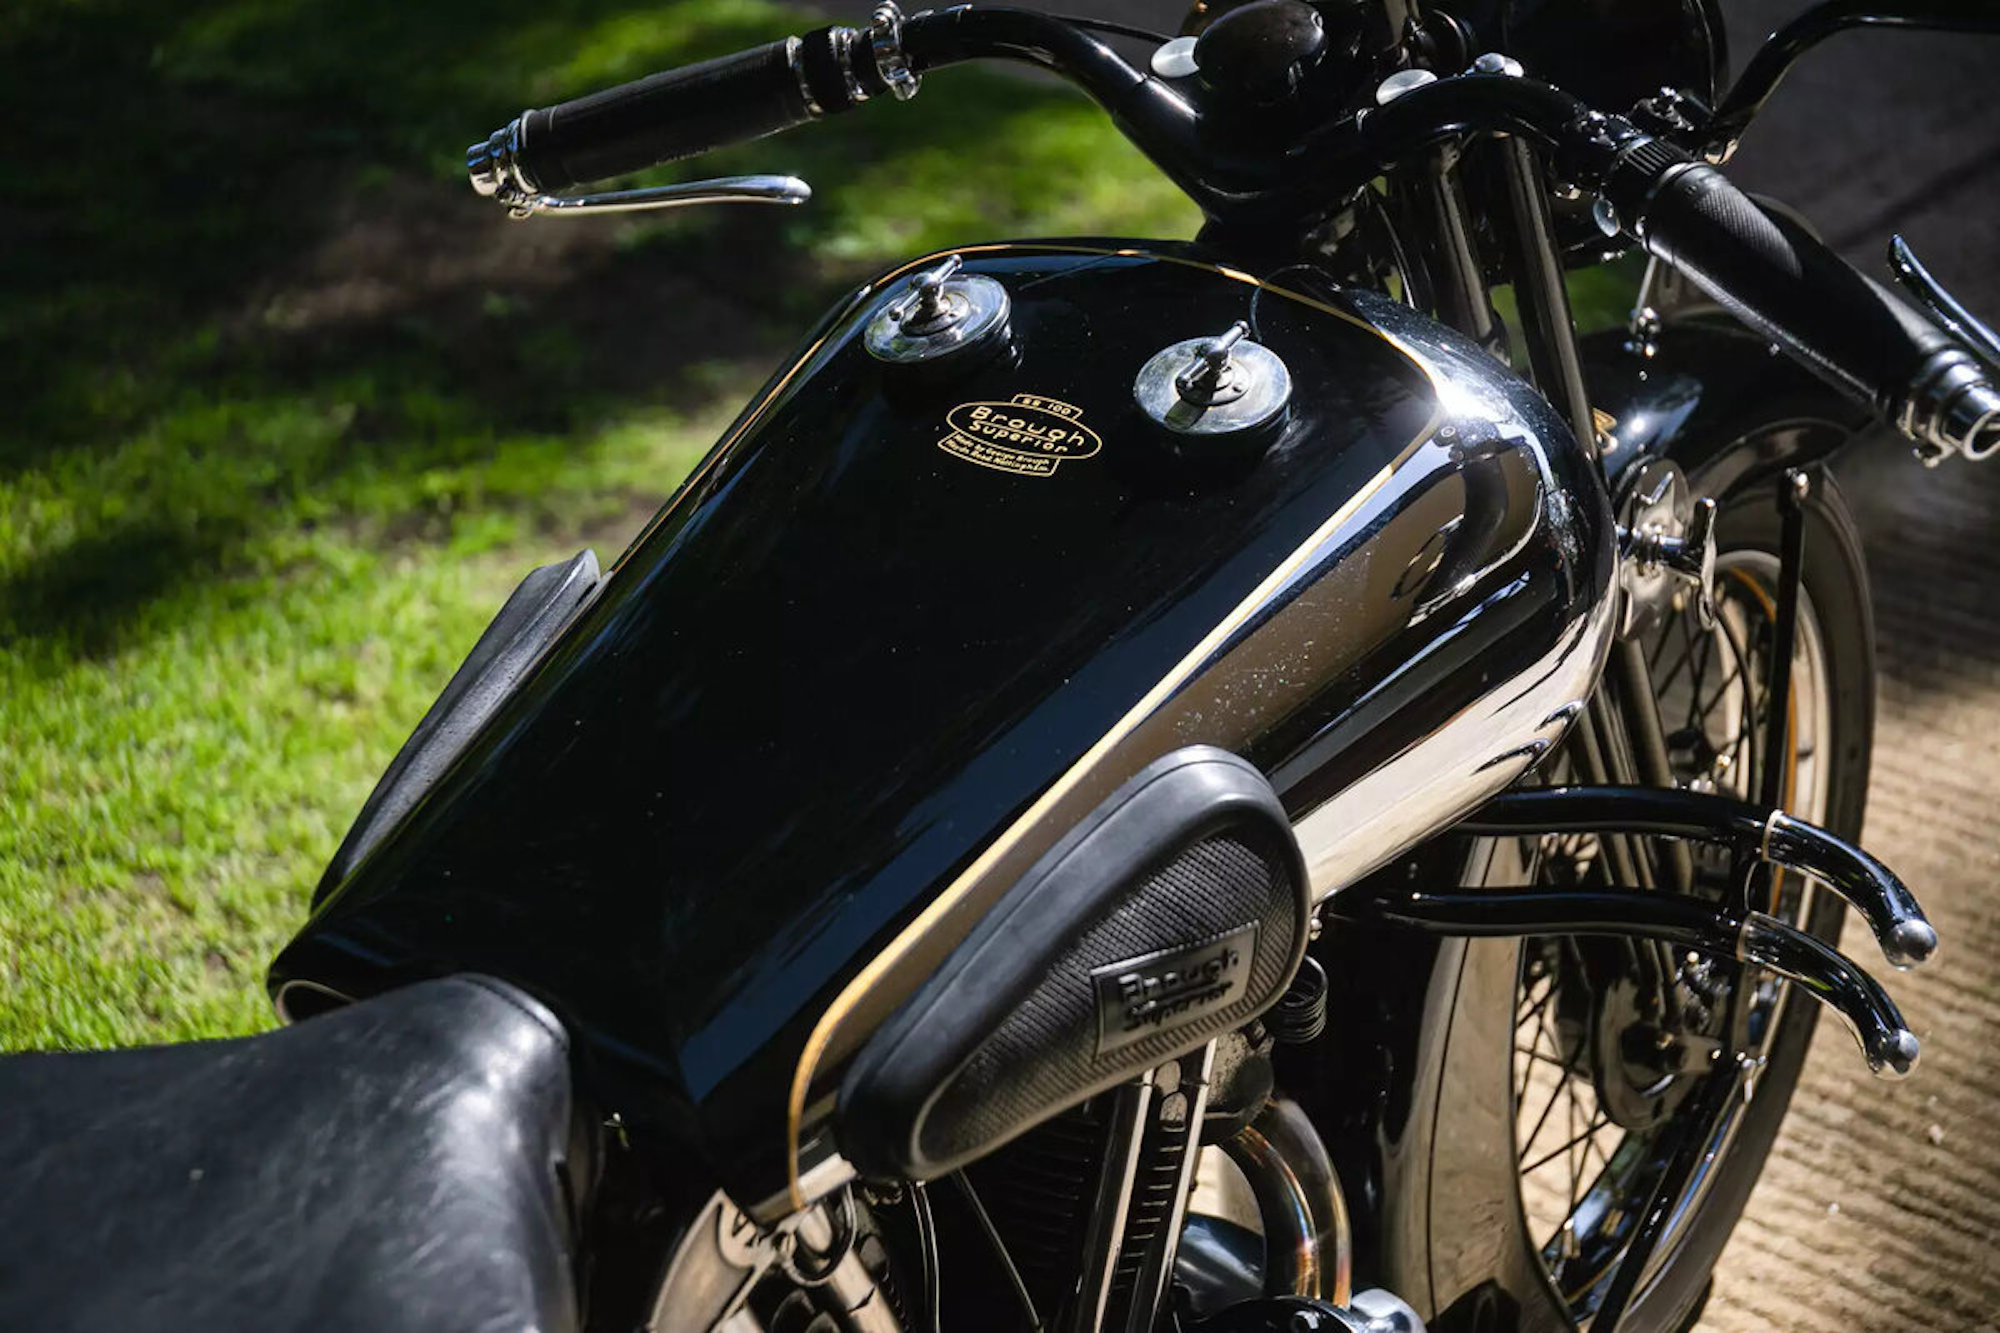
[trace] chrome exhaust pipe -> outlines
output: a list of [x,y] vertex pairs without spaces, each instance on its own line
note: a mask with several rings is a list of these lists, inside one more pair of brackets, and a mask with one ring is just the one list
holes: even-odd
[[1265,1244],[1264,1295],[1295,1295],[1346,1307],[1352,1299],[1352,1232],[1340,1182],[1324,1143],[1303,1110],[1289,1098],[1273,1097],[1254,1121],[1220,1147],[1248,1181],[1262,1222]]

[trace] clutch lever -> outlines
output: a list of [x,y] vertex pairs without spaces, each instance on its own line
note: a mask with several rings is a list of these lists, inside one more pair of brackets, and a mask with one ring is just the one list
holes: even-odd
[[567,196],[526,188],[510,161],[497,158],[473,163],[472,177],[476,192],[505,206],[511,218],[524,219],[539,216],[577,216],[731,203],[757,203],[796,207],[811,200],[812,188],[801,178],[787,175],[754,175],[718,178],[635,189]]
[[566,216],[662,209],[724,203],[762,203],[796,207],[809,201],[813,192],[804,180],[790,176],[758,175],[712,179],[662,186],[584,195],[529,194],[503,201],[515,219],[547,215]]
[[1891,237],[1888,248],[1889,264],[1899,283],[1917,299],[1938,323],[1999,376],[2000,372],[2000,335],[1966,309],[1922,263],[1903,236],[1896,234]]

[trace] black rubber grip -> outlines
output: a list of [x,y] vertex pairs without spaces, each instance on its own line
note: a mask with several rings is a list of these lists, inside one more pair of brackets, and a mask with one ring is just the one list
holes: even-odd
[[1672,149],[1662,154],[1657,142],[1629,155],[1607,184],[1611,200],[1627,218],[1637,218],[1637,232],[1649,251],[1674,264],[1715,300],[1843,390],[1892,417],[1933,356],[1954,346],[1950,337],[1895,294],[1861,274],[1796,221],[1761,208],[1719,172]]
[[786,38],[746,51],[654,75],[522,116],[518,167],[543,192],[598,180],[777,133],[812,119],[792,58],[792,43],[807,39]]

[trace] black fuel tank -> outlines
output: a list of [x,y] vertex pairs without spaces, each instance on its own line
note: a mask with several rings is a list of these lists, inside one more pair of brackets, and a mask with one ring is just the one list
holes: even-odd
[[[1189,743],[1230,748],[1268,773],[1299,828],[1318,894],[1332,891],[1509,782],[1558,734],[1601,666],[1612,564],[1608,508],[1591,462],[1533,392],[1471,346],[1379,298],[1268,284],[1173,247],[1068,243],[969,248],[966,268],[1002,283],[1012,299],[1012,350],[953,376],[914,375],[870,357],[860,332],[907,268],[857,293],[739,420],[444,778],[328,898],[271,972],[273,990],[304,983],[355,996],[415,977],[472,968],[511,979],[555,1007],[581,1043],[587,1090],[638,1134],[672,1132],[699,1146],[739,1199],[777,1189],[842,1060],[1061,832],[1152,759]],[[1243,321],[1290,368],[1293,406],[1270,447],[1220,469],[1189,469],[1132,401],[1134,374],[1160,348]],[[967,444],[962,422],[980,406],[1068,429],[1070,444],[1032,466],[995,466]]]

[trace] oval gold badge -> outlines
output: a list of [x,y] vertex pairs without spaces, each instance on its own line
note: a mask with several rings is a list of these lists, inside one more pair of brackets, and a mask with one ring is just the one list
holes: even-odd
[[1082,409],[1058,400],[1031,394],[1018,394],[1006,402],[988,401],[959,404],[947,413],[948,434],[938,442],[941,450],[988,468],[1020,475],[1051,476],[1062,462],[1094,456],[1102,447],[1101,437],[1081,422]]

